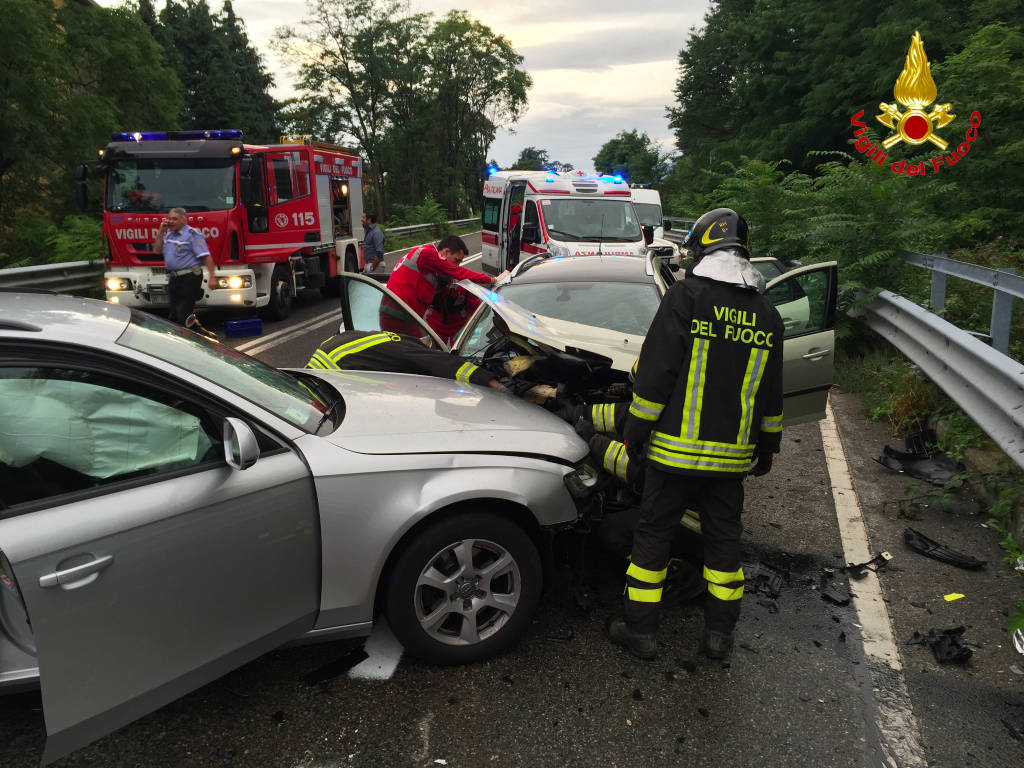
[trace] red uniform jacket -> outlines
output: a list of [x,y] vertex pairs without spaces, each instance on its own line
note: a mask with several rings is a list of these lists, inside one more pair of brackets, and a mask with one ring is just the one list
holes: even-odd
[[[446,276],[454,281],[465,279],[489,286],[492,280],[490,276],[455,265],[442,258],[434,246],[429,244],[415,248],[400,260],[389,277],[387,288],[410,307],[422,318],[433,300],[441,282],[440,278]],[[385,297],[381,304],[381,315],[382,329],[408,333],[409,331],[392,326],[408,324],[405,313]],[[411,335],[420,335],[417,331]]]

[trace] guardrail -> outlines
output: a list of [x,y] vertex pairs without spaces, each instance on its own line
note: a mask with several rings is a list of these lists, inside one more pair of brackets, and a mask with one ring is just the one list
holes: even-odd
[[903,297],[885,290],[867,306],[850,311],[852,315],[862,317],[868,325],[902,352],[949,395],[1000,447],[1015,462],[1024,469],[1024,365],[1005,355],[1009,337],[1009,321],[1014,297],[1024,298],[1024,279],[1007,270],[994,270],[953,260],[941,255],[927,255],[904,251],[898,254],[910,263],[933,270],[932,304],[939,312],[944,305],[946,276],[951,274],[993,288],[994,294],[990,345],[970,332],[961,329]]
[[[107,265],[100,260],[92,262],[83,261],[36,265],[16,268],[0,269],[0,288],[26,288],[50,290],[60,293],[71,293],[101,291],[100,281]],[[431,223],[389,228],[384,232],[399,235],[406,235],[432,231],[437,224]],[[449,225],[458,227],[478,222],[479,216],[467,219],[447,221]]]
[[669,241],[677,244],[681,244],[697,219],[690,218],[668,217],[663,217],[672,223],[673,229],[664,232],[664,238]]

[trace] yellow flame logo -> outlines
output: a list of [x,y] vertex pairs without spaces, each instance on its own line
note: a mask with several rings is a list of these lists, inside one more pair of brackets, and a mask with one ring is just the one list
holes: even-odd
[[897,132],[883,141],[883,146],[888,149],[901,140],[916,146],[928,141],[945,151],[948,142],[934,135],[934,130],[948,125],[956,116],[949,111],[953,106],[949,103],[935,106],[927,115],[923,110],[936,99],[937,89],[930,73],[930,67],[919,31],[915,31],[905,62],[904,68],[894,86],[895,100],[909,109],[903,114],[894,104],[880,103],[881,113],[875,117],[880,123]]

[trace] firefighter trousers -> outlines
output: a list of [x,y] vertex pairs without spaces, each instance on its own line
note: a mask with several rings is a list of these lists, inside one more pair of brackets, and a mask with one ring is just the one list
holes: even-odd
[[700,509],[700,529],[704,553],[703,576],[707,583],[705,606],[705,629],[730,634],[738,620],[743,589],[743,574],[741,566],[741,548],[743,493],[742,478],[701,477],[665,472],[647,463],[640,518],[634,533],[630,564],[627,570],[624,598],[624,618],[634,631],[651,634],[657,630],[659,609],[673,540],[687,507]]

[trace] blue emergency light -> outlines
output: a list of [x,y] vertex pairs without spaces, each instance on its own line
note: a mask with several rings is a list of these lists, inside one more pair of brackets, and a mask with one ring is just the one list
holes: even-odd
[[140,132],[118,132],[111,135],[111,141],[133,141],[137,142],[148,141],[219,139],[236,140],[241,140],[243,135],[241,130],[235,129],[217,129],[215,130],[207,130]]
[[499,169],[495,166],[492,165],[488,167],[488,174],[489,176],[495,174]]

